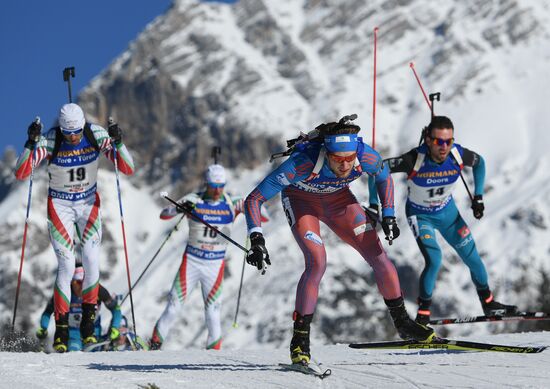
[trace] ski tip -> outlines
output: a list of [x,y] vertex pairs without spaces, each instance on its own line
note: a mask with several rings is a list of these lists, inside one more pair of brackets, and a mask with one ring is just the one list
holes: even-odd
[[323,379],[331,375],[331,369],[325,369],[324,371],[317,365],[310,365],[297,363],[293,364],[289,364],[279,363],[279,366],[284,370],[294,371],[313,376],[318,378]]

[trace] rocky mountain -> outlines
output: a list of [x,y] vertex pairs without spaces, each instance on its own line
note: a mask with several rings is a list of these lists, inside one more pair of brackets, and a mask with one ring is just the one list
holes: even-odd
[[[221,162],[231,170],[229,190],[246,195],[272,166],[267,163],[269,154],[284,148],[284,140],[316,125],[353,112],[358,114],[364,140],[371,141],[374,27],[379,27],[377,61],[376,147],[386,158],[407,151],[418,143],[419,132],[429,119],[429,111],[409,65],[412,61],[426,90],[443,94],[434,110],[454,119],[457,142],[483,155],[487,163],[486,216],[479,222],[472,218],[466,192],[458,187],[455,197],[462,213],[470,225],[489,272],[492,287],[498,299],[529,309],[548,309],[548,226],[550,222],[547,139],[548,114],[543,103],[549,99],[550,82],[546,74],[550,60],[550,2],[533,0],[453,1],[402,0],[365,2],[357,0],[241,0],[232,5],[190,0],[177,0],[167,12],[154,20],[78,97],[89,118],[104,124],[108,115],[116,118],[125,131],[124,139],[137,161],[138,174],[122,183],[125,212],[135,222],[127,223],[133,279],[137,278],[175,222],[163,225],[156,218],[162,204],[156,193],[163,188],[178,194],[199,187],[212,145],[222,146]],[[286,225],[277,199],[267,204],[273,220],[266,226],[267,243],[274,260],[268,275],[261,277],[249,267],[246,272],[238,329],[228,329],[225,344],[234,348],[248,343],[284,345],[288,342],[295,289],[304,261]],[[323,230],[329,257],[314,326],[315,342],[330,343],[352,338],[386,338],[394,335],[385,307],[377,291],[368,264],[330,232]],[[15,157],[6,154],[0,164],[0,205],[2,241],[0,280],[2,317],[10,317],[25,212],[27,183],[14,184],[10,171]],[[20,308],[21,321],[33,326],[50,288],[55,260],[48,245],[44,217],[34,209],[45,208],[43,195],[34,195],[28,268],[23,285],[27,298]],[[148,335],[161,311],[184,245],[186,228],[179,229],[135,292],[139,332]],[[435,314],[481,314],[481,310],[467,269],[444,243],[445,258],[434,297]],[[104,258],[105,283],[120,294],[127,290],[112,172],[103,171]],[[405,222],[403,177],[397,176],[397,207],[402,236],[388,251],[398,267],[410,311],[414,312],[418,277],[424,263]],[[171,338],[170,347],[202,346],[205,340],[201,302],[196,291]],[[224,292],[227,329],[232,324],[243,255],[231,248]],[[453,334],[518,330],[516,324],[453,327]],[[360,200],[367,200],[366,184],[352,185]],[[241,219],[234,228],[237,239],[244,240],[244,224]],[[45,193],[43,173],[37,177],[37,193]]]

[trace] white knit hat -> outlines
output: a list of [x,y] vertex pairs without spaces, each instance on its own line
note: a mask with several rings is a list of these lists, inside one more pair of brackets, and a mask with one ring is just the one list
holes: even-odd
[[215,186],[221,186],[225,185],[226,181],[226,177],[225,170],[222,166],[218,164],[214,164],[209,166],[206,172],[206,181],[208,185]]
[[62,130],[66,130],[71,131],[81,129],[85,126],[85,119],[84,114],[81,108],[77,104],[71,103],[70,104],[66,104],[61,107],[58,118],[59,124]]

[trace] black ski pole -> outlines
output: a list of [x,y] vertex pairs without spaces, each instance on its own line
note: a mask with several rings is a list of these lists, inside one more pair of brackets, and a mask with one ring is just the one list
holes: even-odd
[[[429,94],[429,99],[431,103],[430,105],[431,113],[431,118],[433,118],[435,114],[434,113],[434,109],[435,101],[440,101],[441,92],[437,92]],[[469,197],[471,201],[473,201],[473,197],[467,184],[463,176],[462,171],[460,171],[460,177],[464,185]]]
[[212,149],[211,155],[213,159],[215,164],[218,164],[218,157],[221,153],[221,148],[218,146],[214,146]]
[[213,230],[218,234],[234,245],[242,250],[243,252],[248,253],[248,250],[215,227],[187,210],[174,200],[169,197],[166,192],[161,192],[160,195],[167,200],[173,204],[179,209],[182,209],[188,216],[201,223]]
[[473,203],[473,199],[474,200],[468,185],[467,184],[463,176],[462,172],[460,172],[460,176],[467,192],[470,199]]
[[[243,283],[245,267],[246,257],[246,253],[243,259],[240,283],[238,294],[238,296],[236,310],[233,324],[233,328],[237,328],[238,326],[237,320],[239,311],[240,304],[241,294]],[[249,239],[247,236],[247,241],[246,245],[249,246]]]
[[68,83],[68,89],[69,103],[72,103],[72,97],[71,78],[75,78],[75,67],[66,67],[63,71],[63,80]]
[[164,246],[171,236],[174,231],[178,230],[178,227],[181,222],[185,216],[186,215],[182,215],[182,216],[175,226],[173,227],[160,246],[138,278],[134,283],[130,289],[130,290],[122,300],[120,304],[122,304],[133,290],[139,282],[146,272],[158,255]]
[[433,93],[429,94],[429,99],[431,103],[430,106],[431,114],[431,118],[435,117],[434,116],[434,109],[435,101],[440,101],[440,97],[441,93],[439,92],[435,92],[437,93]]
[[[420,88],[429,107],[431,112],[431,118],[433,118],[435,114],[434,111],[434,100],[440,101],[440,92],[433,93],[429,95],[429,102],[420,80],[415,70],[414,65],[411,61],[410,66],[412,70]],[[465,187],[469,197],[473,203],[473,197],[469,188],[463,176],[462,172],[461,170],[459,174]],[[419,144],[422,143],[422,136]],[[423,133],[424,136],[424,130]]]

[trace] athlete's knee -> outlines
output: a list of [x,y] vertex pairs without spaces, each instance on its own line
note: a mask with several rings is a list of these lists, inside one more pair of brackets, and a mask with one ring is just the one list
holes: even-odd
[[420,246],[421,250],[423,249],[435,251],[441,251],[441,250],[438,243],[437,242],[435,234],[432,232],[428,232],[427,230],[427,232],[420,234],[416,240],[418,245]]
[[182,295],[181,297],[176,293],[170,293],[168,297],[168,300],[166,306],[166,310],[176,312],[186,299]]
[[304,232],[294,231],[295,237],[305,255],[309,254],[317,256],[326,255],[326,252],[322,238],[315,232],[311,230],[307,230]]
[[313,257],[311,261],[306,258],[306,265],[304,273],[308,275],[312,280],[320,281],[324,274],[327,266],[326,257]]
[[322,243],[318,244],[310,242],[302,242],[301,246],[304,257],[306,271],[324,272],[326,265],[326,251],[324,246]]
[[216,300],[216,301],[211,303],[205,302],[205,312],[207,319],[210,317],[214,317],[220,313],[221,309],[221,301]]
[[464,239],[455,246],[456,251],[464,262],[472,261],[473,262],[481,261],[481,260],[474,242],[473,239]]
[[57,286],[69,285],[73,277],[74,271],[74,265],[72,268],[69,266],[62,266],[60,265],[57,270],[56,281]]

